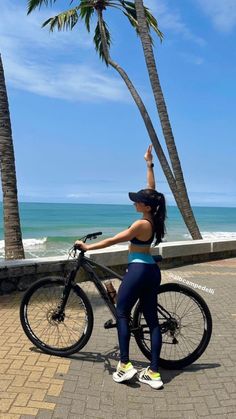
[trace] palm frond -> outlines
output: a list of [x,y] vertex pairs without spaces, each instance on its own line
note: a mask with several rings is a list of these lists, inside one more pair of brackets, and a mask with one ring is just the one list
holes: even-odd
[[[138,34],[138,26],[137,15],[135,5],[135,3],[128,1],[124,0],[120,0],[120,3],[125,11],[123,11],[123,12],[129,20],[132,26],[136,29],[136,30]],[[148,27],[150,33],[150,28],[151,28],[156,32],[162,42],[163,37],[163,33],[159,30],[157,21],[147,7],[144,7],[145,14]],[[152,37],[151,39],[152,43],[153,43]]]
[[131,24],[135,29],[137,32],[138,34],[138,27],[137,16],[135,6],[135,4],[130,2],[121,1],[122,6],[125,11],[123,11],[124,15],[128,18]]
[[149,28],[151,27],[157,34],[160,39],[160,41],[162,41],[164,37],[164,34],[159,30],[158,23],[156,19],[151,13],[148,8],[145,7],[144,9],[146,18],[147,19],[147,23]]
[[127,17],[131,24],[135,29],[138,34],[138,23],[137,21],[131,13],[128,13],[123,11],[123,14]]
[[44,4],[46,6],[52,5],[57,1],[55,0],[28,0],[28,9],[27,14],[29,14],[35,9],[38,7],[39,8]]
[[44,27],[48,25],[50,26],[50,31],[53,31],[56,27],[59,31],[63,30],[67,30],[70,29],[71,31],[78,21],[79,17],[78,14],[79,6],[76,7],[76,8],[65,11],[49,19],[43,23],[42,27]]
[[88,32],[90,32],[90,21],[92,16],[94,12],[94,4],[91,3],[87,0],[81,0],[80,3],[80,18],[84,20]]
[[[95,45],[96,50],[99,54],[100,58],[104,61],[105,61],[106,65],[108,65],[108,63],[105,55],[103,50],[101,34],[99,26],[99,22],[98,21],[95,30],[95,32],[93,40]],[[110,49],[111,41],[111,36],[107,25],[105,21],[103,21],[103,25],[106,38],[106,39],[108,50]]]

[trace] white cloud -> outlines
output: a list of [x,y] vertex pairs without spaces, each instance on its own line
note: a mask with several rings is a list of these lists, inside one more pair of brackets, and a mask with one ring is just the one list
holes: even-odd
[[118,79],[114,79],[103,75],[88,66],[80,64],[69,65],[63,64],[55,66],[45,65],[34,62],[21,59],[16,60],[16,58],[8,55],[4,61],[4,65],[6,74],[6,78],[13,87],[47,97],[64,99],[72,101],[96,101],[104,99],[114,101],[128,101],[127,93]]
[[206,43],[202,37],[196,35],[189,29],[187,25],[183,20],[179,10],[173,8],[173,4],[170,6],[167,1],[161,0],[145,0],[144,3],[147,7],[149,7],[152,12],[154,12],[159,24],[159,28],[164,32],[167,31],[171,31],[180,35],[185,39],[193,42],[203,47]]
[[29,16],[26,15],[26,7],[20,6],[9,0],[1,0],[0,50],[2,55],[7,83],[16,88],[52,98],[58,98],[75,101],[98,101],[102,100],[119,101],[129,101],[129,95],[122,81],[117,77],[107,76],[104,65],[104,73],[94,68],[90,65],[81,64],[81,56],[84,57],[93,47],[91,39],[84,30],[75,32],[49,33],[47,29],[41,29],[41,24],[52,14],[57,14],[49,9],[40,12],[36,12]]
[[236,26],[236,0],[197,0],[204,13],[209,16],[212,20],[216,28],[224,32],[229,32],[233,30]]
[[[1,14],[0,37],[4,36],[14,42],[16,46],[23,48],[29,48],[32,50],[37,50],[37,48],[64,49],[65,47],[70,45],[71,47],[78,46],[86,48],[92,48],[92,42],[90,37],[81,25],[80,30],[73,29],[75,31],[49,33],[49,29],[41,27],[43,22],[51,16],[55,15],[60,12],[54,8],[52,12],[50,8],[39,11],[32,12],[28,17],[27,14],[26,2],[22,6],[10,0],[1,0]],[[77,30],[77,36],[74,34]]]

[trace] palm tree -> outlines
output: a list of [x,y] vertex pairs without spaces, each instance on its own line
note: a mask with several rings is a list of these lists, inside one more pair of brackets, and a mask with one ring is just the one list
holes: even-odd
[[[97,24],[95,30],[94,39],[95,47],[98,52],[101,59],[104,60],[107,66],[111,66],[120,74],[129,90],[140,112],[153,145],[158,157],[163,170],[180,211],[188,228],[188,219],[185,214],[183,208],[180,194],[177,188],[177,184],[164,153],[157,136],[151,120],[142,100],[127,74],[115,61],[111,59],[110,54],[111,37],[106,23],[103,18],[103,13],[106,8],[110,7],[121,10],[139,34],[139,30],[136,12],[134,3],[128,1],[118,0],[80,0],[78,5],[71,9],[64,11],[58,15],[48,19],[42,26],[49,25],[51,32],[56,28],[60,31],[67,29],[72,29],[80,20],[84,20],[87,30],[90,31],[90,21],[95,11],[97,18]],[[163,36],[158,27],[157,21],[152,15],[147,8],[144,8],[149,33],[151,27],[162,40]],[[53,5],[57,0],[29,0],[28,9],[28,14],[32,12],[35,8],[39,7],[43,4],[48,5]]]
[[169,154],[174,174],[176,181],[177,189],[181,198],[182,207],[185,218],[185,221],[193,238],[196,239],[202,239],[202,237],[196,222],[194,216],[190,203],[179,158],[171,126],[165,101],[158,75],[155,61],[150,33],[144,6],[143,4],[143,0],[134,0],[137,14],[138,28],[147,67],[155,101],[161,124],[163,133]]
[[5,81],[4,73],[1,56],[0,54],[0,164],[2,185],[3,199],[4,223],[5,249],[5,259],[20,259],[24,258],[24,251],[22,241],[19,213],[17,194],[17,186],[14,153],[10,117],[8,100]]

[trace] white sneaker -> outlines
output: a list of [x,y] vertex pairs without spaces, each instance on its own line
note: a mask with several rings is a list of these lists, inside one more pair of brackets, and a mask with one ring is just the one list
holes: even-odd
[[127,363],[124,369],[124,367],[121,367],[121,362],[119,361],[116,371],[116,372],[113,373],[113,379],[114,381],[119,383],[130,379],[137,373],[137,371],[129,361],[128,365]]
[[155,375],[151,376],[148,370],[149,370],[150,367],[146,367],[148,368],[142,370],[139,375],[139,377],[138,377],[140,382],[150,385],[152,388],[157,389],[163,387],[163,383],[161,379],[161,377],[159,373],[155,373]]

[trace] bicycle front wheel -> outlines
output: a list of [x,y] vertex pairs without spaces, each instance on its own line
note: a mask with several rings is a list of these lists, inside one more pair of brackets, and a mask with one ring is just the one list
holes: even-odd
[[[158,313],[159,323],[162,335],[162,347],[160,357],[160,366],[167,369],[180,369],[189,365],[198,359],[205,350],[210,340],[212,331],[212,318],[208,307],[202,297],[193,290],[186,286],[180,285],[176,283],[169,283],[160,286],[158,294],[158,304],[162,313]],[[151,358],[151,347],[150,332],[143,315],[140,304],[137,304],[134,312],[133,325],[137,330],[135,334],[135,338],[138,345],[143,354],[150,360]]]
[[72,284],[67,303],[63,313],[59,316],[55,315],[60,305],[66,281],[62,278],[45,278],[34,283],[25,293],[20,306],[20,318],[23,329],[27,336],[33,344],[46,353],[53,355],[64,356],[68,356],[82,349],[88,341],[91,335],[93,327],[93,313],[90,301],[82,289],[76,284]]

